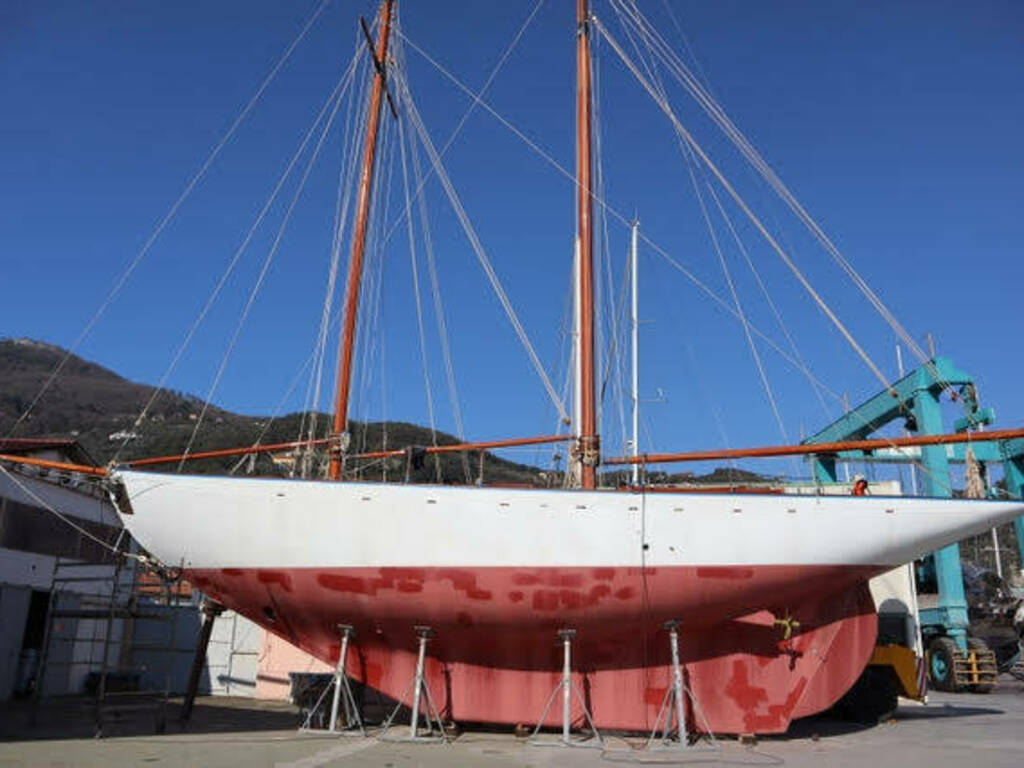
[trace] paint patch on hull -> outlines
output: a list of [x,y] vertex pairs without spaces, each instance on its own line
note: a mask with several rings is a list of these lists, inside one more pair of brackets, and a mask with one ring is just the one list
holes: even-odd
[[[562,659],[553,634],[566,625],[580,631],[573,648],[576,677],[589,702],[598,727],[645,730],[652,726],[670,679],[667,636],[659,627],[670,618],[682,619],[681,646],[688,679],[715,733],[782,732],[791,720],[829,708],[854,682],[867,662],[875,641],[876,619],[866,579],[885,568],[838,566],[745,566],[741,567],[575,568],[391,568],[205,569],[187,573],[199,589],[328,663],[337,663],[337,623],[354,624],[360,634],[348,662],[349,674],[396,699],[407,689],[415,666],[414,624],[428,624],[438,631],[430,647],[427,675],[439,705],[454,720],[497,723],[535,723],[559,677]],[[784,616],[800,623],[788,641],[775,621]],[[262,609],[274,607],[272,623]]]

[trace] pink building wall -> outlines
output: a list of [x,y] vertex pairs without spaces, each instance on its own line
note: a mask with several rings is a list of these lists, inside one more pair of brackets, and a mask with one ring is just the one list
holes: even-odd
[[284,700],[289,697],[290,687],[289,672],[334,672],[333,668],[318,660],[279,637],[264,630],[263,635],[256,684],[255,697],[259,699],[273,699]]

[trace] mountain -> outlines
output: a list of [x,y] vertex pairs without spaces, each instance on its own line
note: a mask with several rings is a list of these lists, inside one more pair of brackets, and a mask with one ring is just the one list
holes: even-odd
[[[204,404],[198,397],[171,391],[159,392],[144,421],[136,419],[157,389],[130,381],[99,365],[71,355],[30,414],[14,429],[17,419],[33,401],[67,353],[59,347],[31,339],[0,339],[0,436],[30,437],[35,436],[73,436],[100,465],[109,462],[128,437],[119,459],[179,454],[184,451]],[[307,414],[293,413],[275,419],[237,414],[211,405],[193,445],[192,452],[252,445],[258,438],[262,444],[297,440]],[[434,442],[429,429],[406,423],[352,423],[350,429],[354,451],[374,451],[386,447],[429,446]],[[472,482],[481,471],[478,452],[464,459],[456,454],[425,458],[421,467],[410,467],[410,481],[429,482],[438,480],[438,463],[442,482]],[[488,453],[484,458],[483,473],[485,482],[545,485],[548,476],[536,467],[510,462]],[[370,466],[364,475],[367,479],[404,479],[406,472],[407,457],[399,457]],[[238,456],[189,463],[189,471],[216,473],[230,471],[239,461]],[[285,474],[289,469],[260,455],[253,470],[258,474]],[[460,443],[456,437],[438,432],[435,440],[440,445]],[[317,414],[321,436],[331,421],[327,414]],[[177,465],[169,464],[156,469],[174,471]]]
[[[59,347],[30,339],[0,339],[0,436],[28,437],[73,436],[100,465],[111,461],[124,443],[118,458],[125,459],[181,454],[187,445],[203,406],[201,398],[172,391],[160,391],[141,423],[137,416],[156,393],[155,387],[133,382],[102,366],[71,354],[50,386],[21,423],[14,426],[68,353]],[[192,448],[192,452],[296,440],[310,414],[294,413],[277,418],[241,415],[210,405]],[[473,483],[481,473],[480,452],[453,454],[423,457],[422,466],[413,466],[413,457],[396,457],[383,461],[367,462],[362,477],[372,480],[403,480],[407,471],[411,482]],[[350,427],[353,452],[432,445],[435,440],[428,428],[401,422],[353,422]],[[543,486],[560,483],[560,473],[511,462],[486,452],[483,461],[483,480],[488,483]],[[190,462],[188,471],[210,473],[248,470],[260,475],[288,473],[288,466],[260,454],[253,467],[235,457]],[[743,470],[719,468],[706,475],[652,473],[651,481],[670,484],[677,482],[720,484],[757,482],[769,479]],[[439,446],[461,442],[454,436],[438,432],[435,439]],[[627,471],[608,472],[607,483],[627,482]],[[321,437],[330,423],[329,414],[315,414]],[[155,468],[174,472],[175,463]]]

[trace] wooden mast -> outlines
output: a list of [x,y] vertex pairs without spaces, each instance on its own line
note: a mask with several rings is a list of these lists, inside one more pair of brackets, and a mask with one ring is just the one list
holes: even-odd
[[330,478],[337,481],[341,476],[343,453],[347,448],[348,409],[356,326],[363,265],[363,259],[375,165],[376,146],[385,84],[385,67],[394,0],[382,0],[377,44],[375,53],[376,67],[370,99],[364,143],[364,153],[358,193],[355,223],[352,240],[344,310],[344,322],[340,344],[337,383],[337,399],[334,417],[330,455]]
[[600,440],[597,432],[595,394],[594,348],[594,306],[592,184],[591,137],[591,75],[588,0],[576,0],[577,32],[577,186],[578,242],[579,320],[577,358],[580,369],[580,391],[576,394],[580,400],[577,449],[581,472],[581,484],[584,489],[594,489],[596,485],[596,468],[600,461]]

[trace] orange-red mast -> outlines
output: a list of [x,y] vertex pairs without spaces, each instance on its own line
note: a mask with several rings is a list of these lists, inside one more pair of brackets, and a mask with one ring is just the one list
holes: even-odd
[[348,408],[356,327],[363,263],[363,258],[375,165],[376,146],[385,84],[384,77],[393,5],[393,0],[382,0],[376,52],[377,66],[371,92],[364,146],[364,154],[358,192],[356,216],[352,240],[344,310],[344,322],[340,344],[337,383],[337,398],[333,426],[329,478],[336,480],[341,477],[343,450],[347,447],[342,444],[348,425]]
[[581,480],[583,489],[596,488],[596,468],[600,461],[600,440],[597,431],[595,395],[594,329],[593,227],[591,187],[592,183],[591,139],[591,77],[589,31],[589,13],[587,0],[576,0],[577,18],[577,178],[578,247],[579,313],[578,363],[580,367],[580,422],[577,426],[579,437],[577,448],[581,467]]

